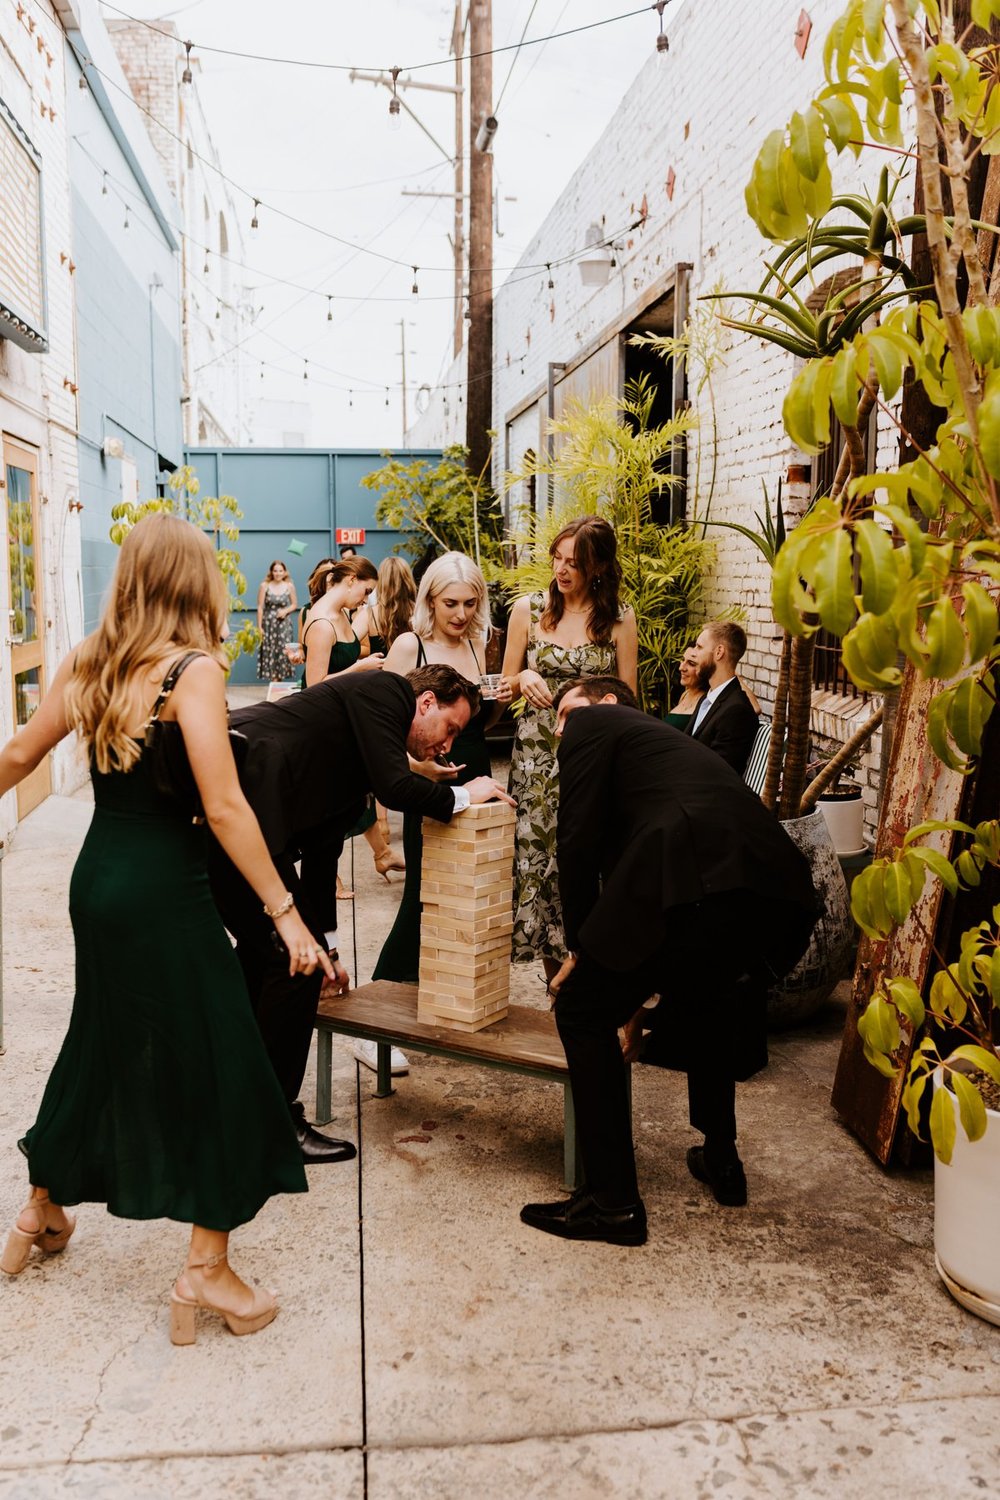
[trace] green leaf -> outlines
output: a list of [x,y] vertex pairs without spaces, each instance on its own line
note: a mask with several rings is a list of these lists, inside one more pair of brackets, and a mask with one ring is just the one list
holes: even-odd
[[980,405],[978,413],[979,437],[979,448],[987,471],[994,478],[1000,478],[1000,388],[994,387],[993,391],[988,391]]
[[897,1014],[881,994],[875,994],[858,1021],[858,1031],[864,1042],[867,1050],[887,1057],[893,1053],[900,1044],[901,1034]]
[[980,1139],[985,1132],[987,1124],[986,1108],[982,1097],[975,1085],[961,1073],[956,1070],[950,1070],[950,1082],[958,1102],[962,1126],[970,1142]]
[[852,345],[846,345],[835,356],[832,364],[830,393],[833,406],[838,419],[845,427],[856,427],[858,419],[858,382],[856,373],[857,353]]
[[823,117],[831,141],[838,155],[849,145],[857,158],[863,148],[863,129],[860,117],[851,99],[845,95],[831,95],[827,98],[826,91],[816,99],[816,106]]
[[844,636],[854,623],[856,612],[853,587],[853,556],[850,533],[845,529],[838,529],[822,538],[810,579],[816,598],[817,609],[824,627],[839,636]]
[[914,1030],[918,1030],[924,1023],[925,1015],[925,1007],[918,988],[912,980],[907,978],[896,978],[889,981],[887,987],[890,999],[907,1018]]
[[856,625],[844,638],[842,644],[842,659],[846,669],[857,686],[877,691],[898,687],[902,674],[897,666],[898,642],[892,619],[865,612],[858,620]]
[[899,578],[895,552],[891,538],[884,528],[869,517],[856,523],[855,535],[860,564],[862,608],[866,611],[878,615],[888,610],[893,602]]
[[891,401],[898,391],[902,383],[903,361],[899,350],[891,339],[879,333],[869,333],[866,337],[866,342],[876,369],[883,397],[887,401]]
[[924,846],[909,851],[912,857],[919,860],[935,875],[940,879],[952,896],[956,895],[959,887],[958,877],[954,868],[951,863],[940,851]]
[[962,592],[965,603],[964,622],[969,641],[969,661],[973,664],[991,655],[996,646],[999,620],[997,607],[985,589],[979,583],[971,582],[963,585]]
[[801,176],[815,183],[826,163],[826,138],[822,116],[814,105],[810,105],[803,114],[793,113],[789,125],[790,146],[795,165]]
[[831,362],[827,360],[811,360],[794,378],[785,397],[782,411],[784,424],[790,438],[804,453],[817,454],[829,445],[830,438],[830,417],[829,413],[831,373]]
[[968,756],[978,756],[981,751],[983,730],[993,707],[993,700],[977,678],[968,676],[952,688],[944,690],[950,697],[947,712],[948,729],[957,747]]
[[913,1134],[919,1138],[920,1134],[920,1105],[927,1084],[931,1076],[917,1059],[913,1064],[906,1087],[903,1092],[902,1101],[906,1110],[908,1125]]
[[984,1072],[1000,1085],[1000,1058],[996,1053],[976,1044],[963,1044],[952,1051],[950,1060],[963,1059],[979,1070]]
[[992,18],[1000,17],[1000,0],[972,0],[970,11],[972,20],[977,26],[986,31],[990,31],[990,22]]
[[932,701],[928,709],[927,730],[928,741],[934,753],[943,764],[953,771],[965,773],[969,768],[965,760],[957,754],[949,739],[947,727],[947,713],[949,705],[946,694],[938,694]]
[[954,677],[964,662],[966,642],[965,633],[950,601],[946,596],[937,600],[932,609],[927,623],[925,639],[929,652],[927,671],[929,676],[946,681]]
[[944,1086],[937,1086],[934,1091],[930,1113],[930,1129],[931,1139],[935,1153],[944,1164],[950,1164],[956,1135],[955,1111],[951,1094]]

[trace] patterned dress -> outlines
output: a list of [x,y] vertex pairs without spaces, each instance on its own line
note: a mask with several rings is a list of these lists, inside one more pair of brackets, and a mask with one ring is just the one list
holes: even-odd
[[276,589],[268,586],[265,592],[261,639],[258,658],[258,678],[267,681],[283,681],[291,677],[291,669],[285,646],[291,643],[292,625],[291,615],[280,617],[277,611],[290,608],[292,595],[287,587]]
[[[515,845],[513,962],[530,962],[545,957],[561,960],[566,956],[556,863],[556,828],[558,808],[558,785],[556,715],[551,708],[541,709],[525,704],[517,724],[508,789],[517,802]],[[564,682],[580,676],[614,675],[618,661],[615,644],[567,647],[538,639],[539,622],[547,597],[539,592],[530,596],[530,625],[526,667],[541,674],[553,697]]]

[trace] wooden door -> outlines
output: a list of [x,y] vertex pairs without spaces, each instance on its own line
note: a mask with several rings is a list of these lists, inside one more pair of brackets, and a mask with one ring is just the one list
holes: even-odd
[[[43,653],[44,607],[42,592],[44,577],[40,540],[37,454],[4,436],[2,442],[5,485],[9,583],[7,628],[5,632],[5,649],[9,652],[10,680],[12,684],[15,729],[24,726],[37,708],[46,689]],[[35,771],[18,785],[17,793],[18,818],[23,817],[49,795],[51,788],[50,758],[47,754]]]

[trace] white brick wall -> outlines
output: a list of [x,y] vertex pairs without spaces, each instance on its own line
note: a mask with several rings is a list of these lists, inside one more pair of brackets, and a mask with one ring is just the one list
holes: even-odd
[[[51,4],[46,0],[25,8],[20,22],[9,6],[0,39],[0,93],[41,156],[49,352],[39,356],[0,338],[0,433],[37,453],[40,536],[42,562],[44,663],[48,680],[82,633],[80,598],[80,549],[78,513],[68,508],[78,498],[77,433],[75,343],[63,34]],[[52,758],[53,790],[72,791],[82,775],[73,747],[63,744]],[[9,649],[0,646],[0,741],[5,741],[14,731]],[[16,802],[13,792],[0,801],[0,836],[6,836],[16,823]],[[8,569],[0,566],[0,620],[6,623],[10,606]],[[0,511],[6,544],[6,489],[2,489]]]

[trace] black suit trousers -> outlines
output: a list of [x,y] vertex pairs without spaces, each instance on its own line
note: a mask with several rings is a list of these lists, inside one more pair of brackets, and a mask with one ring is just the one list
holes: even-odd
[[[213,897],[225,925],[236,941],[236,952],[244,974],[250,999],[269,1056],[289,1106],[297,1102],[306,1068],[324,973],[318,968],[312,976],[289,975],[289,957],[258,897],[218,845],[210,841],[209,871]],[[274,862],[301,915],[319,944],[325,949],[325,937],[320,923],[311,919],[293,862],[279,856]]]
[[607,1208],[635,1203],[639,1197],[629,1111],[625,1068],[617,1032],[654,992],[663,996],[656,1011],[649,1013],[653,1033],[646,1048],[650,1062],[674,1051],[662,1041],[678,1037],[687,1075],[690,1124],[717,1144],[736,1142],[735,1094],[736,1066],[718,1033],[731,1030],[735,1006],[756,1005],[763,995],[761,984],[748,984],[745,946],[739,941],[746,914],[737,908],[746,895],[741,892],[674,909],[664,916],[664,940],[653,956],[626,973],[609,970],[582,951],[554,1006],[556,1023],[567,1056],[586,1185]]

